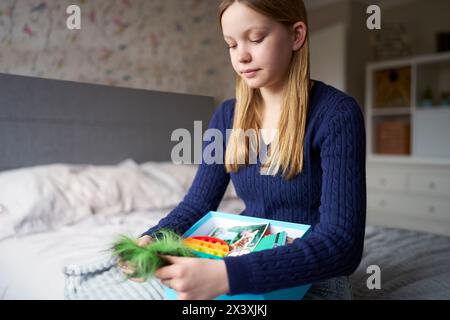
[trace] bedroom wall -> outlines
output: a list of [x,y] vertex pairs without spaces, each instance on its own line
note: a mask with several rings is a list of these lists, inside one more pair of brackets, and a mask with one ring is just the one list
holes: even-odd
[[[0,72],[41,77],[165,91],[215,96],[216,104],[234,95],[234,74],[216,17],[218,0],[57,0],[0,0]],[[322,7],[311,7],[309,13],[311,33],[321,32],[320,30],[345,21],[350,24],[348,38],[351,43],[347,48],[346,60],[353,63],[345,67],[346,91],[364,104],[364,65],[373,58],[368,50],[369,38],[366,31],[358,27],[365,21],[365,6],[358,1],[351,0],[332,3]],[[450,2],[446,0],[434,0],[432,6],[427,2],[416,0],[385,8],[382,17],[384,22],[402,21],[411,28],[414,55],[434,51],[434,33],[439,30],[450,30],[449,20],[444,17],[450,9]],[[65,8],[71,3],[80,5],[82,12],[82,29],[77,31],[67,29]],[[312,64],[317,63],[311,56]],[[430,20],[423,17],[435,17]]]
[[[318,31],[310,33],[310,48],[311,78],[320,80],[337,88],[343,91],[346,91],[346,76],[345,63],[346,45],[346,25],[342,23],[323,28]],[[330,50],[334,51],[332,55],[328,54]]]
[[[74,0],[0,0],[0,72],[49,78],[146,89],[214,96],[217,103],[234,95],[234,72],[229,62],[228,51],[222,37],[217,18],[217,1],[191,0]],[[71,4],[78,4],[81,9],[81,30],[67,30],[66,25],[66,7]]]
[[[328,44],[329,61],[334,61],[345,66],[345,91],[355,98],[363,108],[365,101],[365,68],[368,62],[377,60],[373,44],[374,38],[377,34],[383,36],[389,36],[391,31],[388,26],[394,24],[402,24],[407,31],[402,35],[411,41],[411,55],[417,55],[435,53],[436,47],[435,34],[440,31],[450,32],[450,19],[447,18],[450,11],[450,1],[444,0],[425,1],[421,0],[405,0],[373,1],[379,3],[381,8],[382,30],[371,31],[366,28],[366,20],[368,16],[366,12],[367,5],[372,1],[359,0],[323,1],[323,6],[318,5],[310,6],[309,15],[311,38],[325,30],[332,28],[341,23],[346,23],[346,53],[341,61],[336,60],[335,51],[340,50],[340,46],[333,45],[333,41]],[[329,77],[328,70],[324,70],[315,76],[319,79]],[[311,55],[311,64],[320,64],[320,59],[313,61],[317,58]]]
[[435,0],[431,1],[415,0],[401,6],[397,6],[390,8],[385,12],[384,17],[385,21],[390,22],[400,22],[404,24],[411,38],[412,42],[411,50],[413,55],[427,54],[436,52],[436,40],[435,36],[437,32],[442,31],[450,32],[450,21],[449,17],[450,7],[450,0]]

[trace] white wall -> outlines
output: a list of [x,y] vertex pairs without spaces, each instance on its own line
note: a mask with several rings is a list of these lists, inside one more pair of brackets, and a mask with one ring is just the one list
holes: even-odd
[[322,81],[339,89],[345,92],[346,86],[346,61],[345,57],[346,53],[346,27],[344,23],[339,23],[329,27],[323,28],[310,34],[310,46],[311,78]]

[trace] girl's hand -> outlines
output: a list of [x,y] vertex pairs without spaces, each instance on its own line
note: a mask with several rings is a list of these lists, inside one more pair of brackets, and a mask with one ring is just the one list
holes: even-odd
[[224,260],[217,260],[198,258],[183,257],[165,256],[161,256],[171,264],[163,267],[156,271],[155,276],[160,279],[162,283],[176,291],[180,300],[191,300],[198,299],[203,300],[212,299],[220,295],[228,293],[229,289],[228,282],[228,277]]
[[[127,263],[129,262],[124,261],[119,258],[118,261],[118,265],[121,270],[125,275],[129,275],[134,273],[135,272],[135,268]],[[144,236],[140,238],[136,241],[139,246],[144,246],[148,244],[152,241],[151,237],[147,235],[144,235]],[[131,280],[137,282],[143,282],[146,280],[142,278],[128,278]]]

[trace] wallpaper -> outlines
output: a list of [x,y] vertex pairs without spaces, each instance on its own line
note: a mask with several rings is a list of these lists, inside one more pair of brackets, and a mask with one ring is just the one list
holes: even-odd
[[[232,69],[226,44],[223,40],[217,16],[218,0],[43,0],[0,0],[0,72],[127,87],[213,96],[219,102],[234,96],[234,73]],[[67,17],[66,8],[73,3],[81,8],[81,30],[69,30],[66,25]]]

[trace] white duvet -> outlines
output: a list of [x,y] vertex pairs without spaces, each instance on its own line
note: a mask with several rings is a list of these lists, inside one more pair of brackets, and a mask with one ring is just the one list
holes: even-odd
[[[117,234],[127,234],[136,237],[154,225],[171,210],[164,210],[143,211],[127,214],[122,214],[104,219],[93,217],[72,226],[66,226],[56,231],[29,235],[18,238],[11,238],[0,241],[0,253],[2,257],[0,261],[0,298],[5,299],[64,299],[64,280],[63,267],[71,264],[80,265],[95,263],[106,259],[110,257],[108,249]],[[243,210],[243,203],[236,199],[229,199],[222,202],[218,209],[223,212],[238,213]]]
[[[137,237],[169,213],[184,197],[195,175],[197,167],[192,165],[181,166],[170,163],[147,163],[139,165],[130,160],[114,166],[101,166],[57,164],[14,170],[0,173],[0,257],[0,299],[64,299],[64,279],[63,268],[71,264],[80,265],[94,263],[107,259],[110,255],[109,249],[116,236],[123,234]],[[243,210],[243,204],[235,195],[231,183],[218,210],[237,214]]]
[[0,262],[0,296],[4,299],[62,299],[64,287],[63,267],[72,264],[80,265],[97,262],[110,256],[108,250],[116,235],[122,233],[137,236],[143,232],[149,227],[157,223],[167,212],[159,211],[135,212],[127,215],[120,215],[106,219],[100,219],[93,217],[71,226],[65,226],[56,231],[46,232],[27,235],[19,238],[11,238],[0,241],[0,251],[2,258]]

